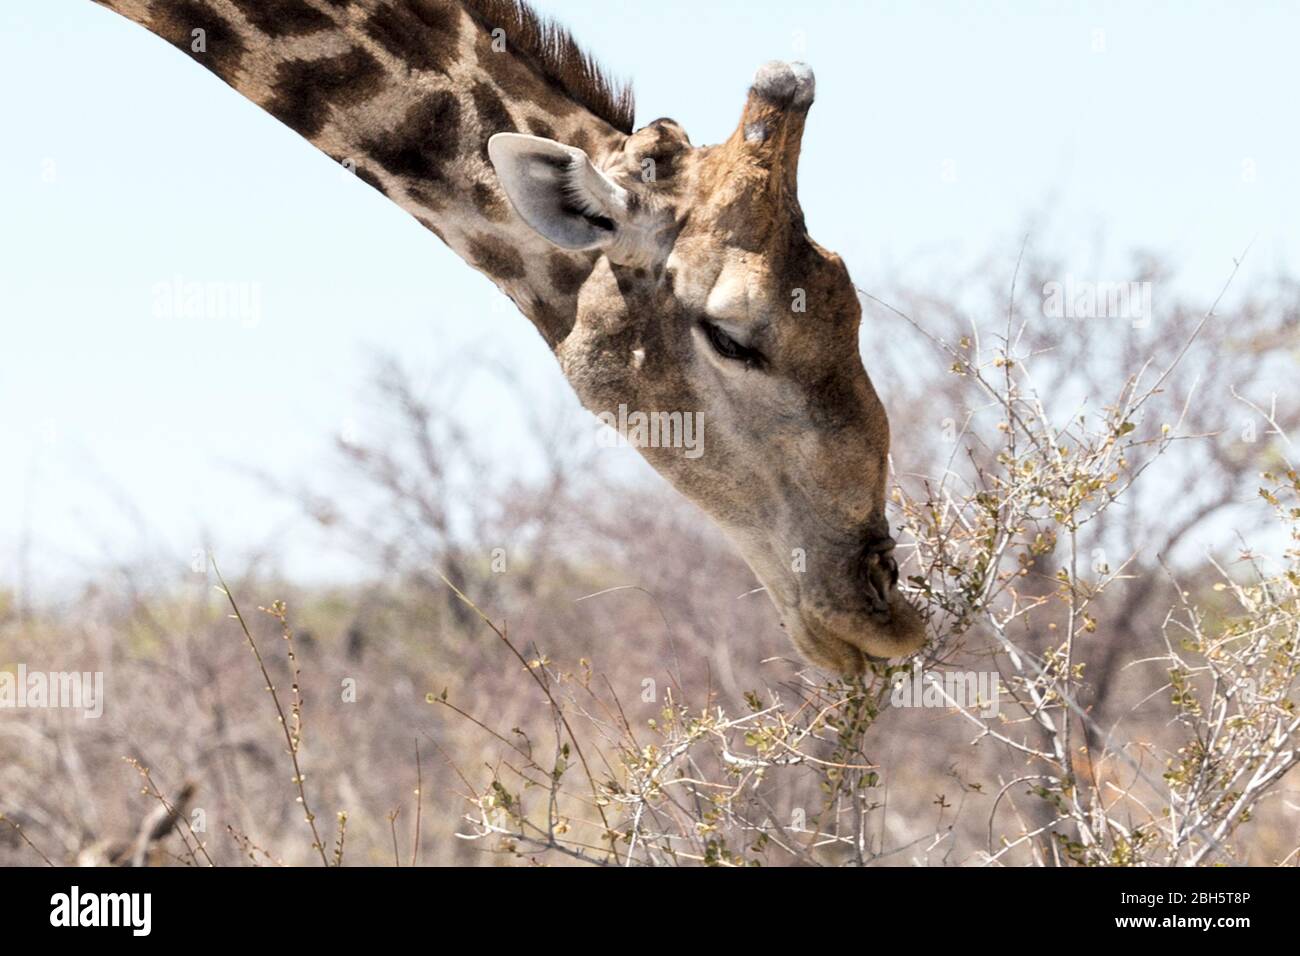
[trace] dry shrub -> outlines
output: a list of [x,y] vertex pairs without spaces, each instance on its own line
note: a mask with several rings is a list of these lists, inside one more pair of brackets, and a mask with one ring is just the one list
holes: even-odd
[[[186,824],[162,838],[151,861],[184,864],[461,864],[505,860],[622,865],[1293,863],[1295,818],[1283,786],[1297,758],[1297,479],[1285,456],[1296,414],[1267,396],[1294,317],[1290,301],[1244,300],[1227,321],[1175,304],[1164,339],[1114,327],[1067,337],[1024,314],[1014,286],[995,308],[973,310],[906,294],[907,312],[879,306],[896,328],[926,331],[890,339],[900,367],[938,369],[907,382],[880,381],[908,470],[898,474],[893,504],[907,589],[928,609],[933,640],[922,655],[843,682],[801,667],[749,573],[697,511],[642,474],[612,474],[597,457],[585,420],[542,420],[530,396],[517,392],[546,465],[538,475],[493,472],[436,387],[415,384],[395,363],[380,370],[376,405],[386,422],[338,446],[347,484],[294,490],[337,547],[352,546],[373,573],[344,587],[300,586],[250,564],[229,583],[235,600],[271,610],[236,623],[210,569],[189,570],[189,558],[155,554],[61,604],[0,603],[0,659],[51,669],[104,670],[111,696],[103,719],[88,722],[63,711],[18,712],[0,719],[0,810],[22,830],[0,825],[0,862],[65,861],[130,838],[193,783]],[[1259,552],[1192,554],[1186,534],[1226,515],[1260,541]],[[1265,441],[1245,451],[1224,438],[1228,406],[1260,419]],[[954,693],[974,673],[996,674],[992,700]],[[1053,268],[1026,260],[1016,273],[1024,293]],[[951,434],[924,417],[937,409],[957,425]],[[1242,505],[1264,471],[1264,502]],[[429,378],[451,392],[462,383],[450,373]]]

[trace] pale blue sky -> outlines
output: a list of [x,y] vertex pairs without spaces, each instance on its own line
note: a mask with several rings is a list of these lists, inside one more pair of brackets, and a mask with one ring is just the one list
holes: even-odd
[[[293,509],[242,474],[253,466],[287,479],[318,473],[332,436],[356,419],[369,355],[392,351],[423,370],[471,345],[524,371],[540,399],[575,413],[577,408],[536,333],[494,290],[405,215],[165,44],[87,0],[3,0],[0,17],[0,584],[13,584],[15,550],[25,535],[40,580],[61,582],[147,543],[124,516],[118,497],[131,500],[152,527],[148,543],[186,558],[205,530],[234,556],[278,533],[295,572],[330,573]],[[800,196],[814,237],[840,252],[863,287],[956,274],[989,255],[1011,257],[1025,214],[1048,205],[1053,213],[1041,242],[1094,269],[1098,235],[1119,263],[1135,247],[1165,253],[1179,267],[1184,290],[1212,297],[1245,244],[1257,240],[1239,284],[1295,262],[1300,240],[1300,132],[1295,121],[1297,9],[1293,3],[1121,3],[994,3],[545,0],[537,6],[561,17],[612,71],[635,80],[640,121],[673,115],[699,144],[730,134],[754,69],[766,59],[805,59],[818,74],[818,96],[805,138]],[[258,322],[158,317],[153,290],[177,275],[188,281],[254,283],[261,296]],[[465,391],[459,414],[484,430],[500,428],[492,443],[504,455],[522,427],[486,377]]]

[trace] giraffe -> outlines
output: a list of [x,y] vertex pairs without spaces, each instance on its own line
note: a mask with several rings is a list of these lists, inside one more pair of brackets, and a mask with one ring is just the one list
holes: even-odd
[[696,414],[706,429],[702,455],[662,443],[640,443],[638,450],[665,479],[713,519],[756,573],[797,650],[812,664],[845,674],[860,673],[868,660],[906,657],[925,643],[923,616],[901,595],[885,507],[890,426],[858,352],[861,307],[844,261],[809,238],[797,194],[798,159],[816,81],[805,64],[772,62],[757,70],[735,131],[722,144],[696,147],[678,122],[663,117],[637,129],[630,89],[614,84],[565,30],[540,18],[521,0],[96,0],[168,41],[398,204],[508,296],[539,331],[583,405],[597,415],[618,409]]

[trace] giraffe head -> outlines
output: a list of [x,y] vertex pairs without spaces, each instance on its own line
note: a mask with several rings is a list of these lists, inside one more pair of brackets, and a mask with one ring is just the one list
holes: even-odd
[[[925,639],[920,614],[899,595],[885,506],[889,423],[859,356],[860,304],[841,258],[816,244],[807,234],[796,191],[801,138],[814,90],[813,73],[803,64],[771,63],[758,70],[736,131],[720,146],[694,147],[676,121],[658,119],[599,156],[534,135],[498,134],[489,141],[489,155],[504,189],[523,222],[562,249],[589,252],[592,267],[578,291],[574,326],[557,349],[564,371],[587,408],[623,420],[639,411],[665,428],[638,448],[651,465],[720,524],[764,584],[797,648],[814,663],[845,673],[858,673],[867,657],[890,658],[913,653]],[[693,415],[695,447],[672,447],[672,412]]]

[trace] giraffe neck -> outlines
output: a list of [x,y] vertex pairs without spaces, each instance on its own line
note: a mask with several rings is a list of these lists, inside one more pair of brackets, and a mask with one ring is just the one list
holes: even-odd
[[[622,146],[630,129],[630,98],[612,93],[564,34],[547,34],[532,14],[513,0],[96,0],[167,40],[401,206],[510,297],[555,349],[573,326],[577,292],[594,265],[594,253],[565,253],[536,234],[514,213],[487,158],[486,140],[497,132],[528,132],[586,149],[597,165]],[[568,59],[544,56],[558,41]]]

